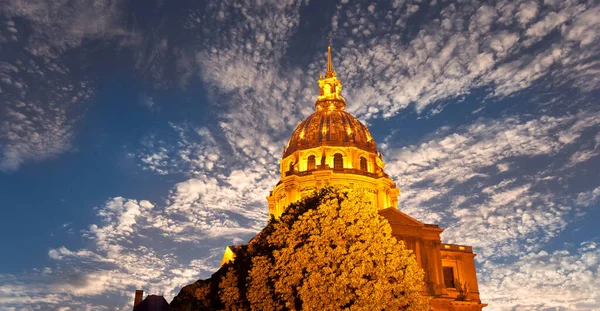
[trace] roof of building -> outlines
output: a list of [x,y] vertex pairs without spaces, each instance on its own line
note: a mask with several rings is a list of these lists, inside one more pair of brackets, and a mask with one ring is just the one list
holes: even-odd
[[300,123],[290,138],[288,145],[284,153],[284,157],[289,155],[298,150],[308,149],[324,145],[331,146],[347,146],[356,147],[371,152],[376,152],[376,146],[374,141],[369,132],[368,128],[350,114],[342,110],[322,110],[314,113]]
[[163,296],[153,295],[148,295],[143,301],[133,308],[133,311],[172,311],[172,309],[168,303]]

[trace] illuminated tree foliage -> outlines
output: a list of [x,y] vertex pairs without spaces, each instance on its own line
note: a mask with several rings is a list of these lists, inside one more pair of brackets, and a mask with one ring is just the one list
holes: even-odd
[[[271,219],[268,226],[262,231],[248,245],[237,250],[235,262],[224,265],[211,279],[211,291],[203,290],[206,296],[198,297],[197,283],[187,286],[175,299],[171,305],[177,310],[219,309],[238,310],[428,310],[428,300],[419,294],[422,287],[423,272],[418,266],[411,252],[392,236],[389,224],[365,198],[360,191],[347,193],[331,188],[326,188],[300,202],[291,205],[279,220]],[[202,286],[206,287],[206,281],[200,281]]]
[[234,268],[230,266],[227,273],[225,275],[220,281],[219,286],[219,294],[220,300],[225,303],[225,310],[232,311],[245,309],[245,305],[242,300],[240,286],[239,282],[239,278]]

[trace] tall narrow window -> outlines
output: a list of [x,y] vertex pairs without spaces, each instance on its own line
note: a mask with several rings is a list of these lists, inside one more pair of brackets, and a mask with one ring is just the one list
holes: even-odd
[[343,164],[343,155],[338,153],[334,155],[334,168],[336,169],[340,169],[344,167]]
[[294,162],[290,162],[289,165],[289,172],[293,172],[294,170]]
[[455,288],[454,272],[452,267],[443,267],[443,271],[444,281],[446,288]]
[[360,157],[360,169],[363,171],[368,171],[367,162],[366,158],[362,157]]
[[314,170],[316,167],[316,159],[314,155],[312,155],[308,157],[308,166],[307,170]]

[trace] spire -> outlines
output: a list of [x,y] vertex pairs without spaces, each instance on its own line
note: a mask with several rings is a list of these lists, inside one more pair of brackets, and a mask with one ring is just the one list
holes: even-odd
[[333,69],[331,54],[331,38],[329,38],[330,42],[330,43],[328,46],[327,64],[326,77],[327,78],[335,77],[336,73]]
[[331,47],[332,46],[328,45],[328,51],[327,64],[326,77],[331,77],[335,75],[333,68],[331,54]]

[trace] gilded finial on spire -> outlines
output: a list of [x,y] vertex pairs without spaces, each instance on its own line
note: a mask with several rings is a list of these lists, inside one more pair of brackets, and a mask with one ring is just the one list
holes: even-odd
[[336,73],[333,69],[331,54],[331,42],[332,38],[330,37],[329,36],[328,54],[327,59],[327,63],[326,78],[334,77],[336,74]]

